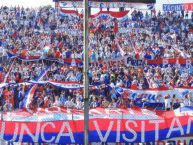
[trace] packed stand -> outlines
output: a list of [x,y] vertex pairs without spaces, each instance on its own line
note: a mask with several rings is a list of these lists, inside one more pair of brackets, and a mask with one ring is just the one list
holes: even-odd
[[[90,22],[90,50],[89,55],[91,61],[96,61],[102,59],[115,59],[121,57],[120,47],[124,50],[125,55],[142,59],[171,58],[183,57],[184,58],[192,58],[193,54],[193,38],[190,29],[193,29],[192,20],[187,19],[181,13],[173,12],[163,13],[159,12],[155,15],[150,16],[148,13],[144,14],[141,12],[133,11],[130,18],[119,20],[115,18],[99,16],[95,18]],[[2,36],[1,35],[0,44],[3,48],[16,54],[19,54],[24,57],[31,56],[36,56],[62,58],[77,58],[82,59],[83,41],[82,28],[83,30],[83,18],[71,15],[57,15],[56,11],[50,8],[32,9],[26,9],[18,7],[11,8],[1,7],[0,27]],[[135,54],[132,53],[134,50]]]
[[[181,100],[178,99],[174,96],[162,95],[151,101],[146,97],[138,95],[135,98],[126,91],[120,93],[115,89],[118,88],[144,90],[163,87],[171,89],[175,87],[183,88],[184,87],[192,87],[193,81],[192,73],[189,73],[187,68],[176,68],[169,65],[166,68],[147,66],[143,68],[127,67],[122,64],[114,65],[105,68],[101,66],[90,67],[88,75],[89,76],[90,92],[90,107],[93,108],[97,107],[114,108],[124,108],[136,106],[144,107],[151,107],[152,103],[161,103],[161,108],[159,104],[155,107],[163,109],[165,104],[170,104],[170,108],[172,107],[176,108],[182,105],[192,105],[192,99],[191,92],[183,97],[186,97]],[[82,84],[83,78],[82,68],[54,62],[45,61],[33,62],[25,62],[15,59],[14,66],[10,71],[6,81],[10,85],[3,87],[2,92],[1,102],[4,111],[10,111],[17,108],[23,109],[24,105],[24,102],[26,95],[30,88],[31,82],[37,79],[44,70],[49,66],[51,66],[46,74],[41,81],[70,82],[77,82]],[[38,86],[29,105],[30,108],[45,107],[60,106],[70,108],[82,109],[84,104],[83,101],[83,94],[82,89],[75,90],[62,88],[48,84],[38,84]],[[3,70],[7,72],[11,64],[9,65],[4,65]],[[7,73],[3,72],[4,76]]]
[[[193,58],[193,34],[189,31],[193,20],[189,20],[184,16],[175,12],[167,13],[160,13],[150,16],[148,13],[144,14],[135,10],[131,15],[131,19],[119,20],[112,18],[97,17],[93,21],[89,23],[90,29],[89,57],[91,62],[102,60],[115,60],[122,57],[121,48],[125,53],[124,55],[139,59],[176,58]],[[70,15],[66,16],[58,15],[55,10],[51,8],[31,9],[26,9],[19,7],[10,8],[4,7],[0,7],[0,46],[3,51],[8,51],[16,55],[20,54],[21,58],[27,58],[31,56],[41,56],[41,58],[56,58],[60,60],[67,58],[75,58],[82,59],[83,55],[83,40],[82,29],[83,19],[79,17]],[[121,108],[134,107],[140,100],[141,107],[147,107],[149,102],[144,98],[137,97],[134,100],[130,94],[118,94],[114,88],[118,87],[126,89],[136,89],[143,90],[147,89],[167,87],[171,89],[177,87],[193,87],[193,78],[192,65],[187,67],[178,65],[152,66],[146,65],[138,67],[127,66],[122,62],[105,65],[103,64],[95,65],[91,65],[88,71],[89,80],[89,84],[97,87],[90,90],[90,107]],[[2,88],[1,104],[3,111],[10,111],[17,108],[23,108],[25,96],[30,87],[29,82],[35,80],[40,74],[44,70],[49,66],[52,66],[41,81],[78,82],[83,83],[83,75],[82,68],[70,66],[62,63],[46,61],[24,61],[16,59],[9,59],[0,65],[0,82],[14,84]],[[44,85],[38,84],[38,87],[33,96],[33,100],[30,104],[30,108],[58,106],[81,109],[83,108],[83,94],[81,90],[77,91],[58,88],[49,84]],[[158,100],[154,100],[154,103],[164,103],[166,108],[178,108],[180,103],[191,106],[193,101],[190,92],[182,101],[176,101],[175,96],[160,96]],[[6,78],[6,75],[13,60],[16,62]],[[123,95],[127,96],[126,100]]]

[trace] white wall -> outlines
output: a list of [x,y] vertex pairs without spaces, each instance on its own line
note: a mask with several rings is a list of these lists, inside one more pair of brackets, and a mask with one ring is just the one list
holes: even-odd
[[[50,5],[54,6],[54,4],[53,0],[0,0],[0,7],[1,5],[12,6],[17,6],[32,7],[37,7],[46,5]],[[162,5],[165,4],[172,4],[187,3],[193,3],[193,0],[156,0],[156,4],[155,6],[157,10],[162,10]],[[145,7],[141,6],[142,9]]]
[[54,4],[53,0],[0,0],[0,6],[22,6],[31,8],[32,7],[36,7],[34,8],[41,6],[50,5],[54,6]]

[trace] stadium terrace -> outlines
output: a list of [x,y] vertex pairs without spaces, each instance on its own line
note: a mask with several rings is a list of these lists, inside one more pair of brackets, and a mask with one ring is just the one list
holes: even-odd
[[[150,5],[151,9],[147,10],[130,9],[126,11],[122,9],[118,12],[102,9],[89,17],[89,45],[88,50],[89,66],[88,70],[90,121],[89,126],[90,142],[131,143],[152,142],[184,136],[193,134],[193,17],[193,13],[189,8],[192,4],[185,6],[168,4],[164,7],[164,11],[156,11],[153,5]],[[49,6],[41,7],[36,9],[32,8],[24,8],[19,6],[13,7],[0,6],[0,109],[1,113],[0,130],[0,139],[11,142],[48,143],[68,144],[75,143],[82,144],[84,136],[84,113],[83,78],[84,74],[83,69],[83,17],[82,13],[76,9],[72,10],[66,9],[64,7],[75,3],[61,3],[56,9]],[[80,1],[74,5],[83,5]],[[93,2],[93,6],[98,5],[97,3]],[[183,10],[186,6],[188,10]]]

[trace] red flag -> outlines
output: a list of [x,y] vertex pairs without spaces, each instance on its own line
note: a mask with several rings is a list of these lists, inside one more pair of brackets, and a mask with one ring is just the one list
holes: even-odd
[[114,32],[117,33],[118,31],[118,22],[116,20],[114,23]]
[[17,32],[15,32],[12,34],[12,38],[16,39],[17,35]]
[[191,33],[193,33],[193,28],[190,28],[189,31]]

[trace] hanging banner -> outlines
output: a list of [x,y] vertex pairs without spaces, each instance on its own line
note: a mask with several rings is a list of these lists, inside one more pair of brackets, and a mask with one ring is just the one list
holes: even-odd
[[193,3],[184,3],[183,6],[184,6],[184,10],[187,11],[188,10],[189,11],[193,11]]
[[101,11],[95,14],[90,16],[90,18],[95,18],[100,16],[101,15],[108,15],[114,18],[122,18],[126,16],[129,12],[130,11],[122,11],[118,12],[108,11]]
[[[89,16],[91,18],[96,18],[102,15],[104,16],[105,15],[112,16],[110,17],[117,18],[122,18],[128,14],[130,12],[128,11],[115,12],[113,11],[99,11],[99,12],[93,15]],[[78,12],[79,11],[73,10],[60,9],[60,14],[68,15],[72,15],[77,16],[82,18],[83,16],[83,14]]]
[[126,57],[125,59],[125,63],[128,67],[131,66],[139,67],[144,65],[144,64],[143,60],[135,59],[130,57]]
[[[90,114],[89,127],[89,142],[113,142],[125,143],[156,142],[154,141],[169,139],[175,137],[179,137],[193,133],[193,107],[184,107],[174,111],[162,112],[156,112],[145,109],[140,109],[136,108],[130,109],[103,109],[101,108],[91,109],[89,113]],[[2,140],[14,142],[35,142],[44,143],[67,144],[83,144],[84,138],[84,111],[78,110],[72,110],[63,108],[53,107],[46,109],[39,108],[36,110],[32,110],[28,111],[22,110],[14,112],[4,113],[0,122],[0,126],[1,130],[0,139]]]
[[163,11],[180,11],[184,10],[183,4],[163,4]]
[[193,65],[193,59],[191,58],[187,59],[183,58],[157,58],[159,59],[147,60],[147,59],[145,60],[148,65],[154,65],[156,66],[161,65],[165,65],[169,64],[174,65],[185,65],[185,66],[189,65]]
[[75,58],[76,59],[70,58],[58,59],[53,57],[53,58],[48,57],[44,58],[41,56],[24,56],[26,57],[19,55],[21,54],[14,54],[10,52],[7,52],[8,58],[13,59],[11,58],[16,58],[20,60],[28,62],[26,61],[38,61],[42,60],[53,61],[64,64],[64,63],[70,65],[75,65],[73,64],[78,65],[82,65],[82,60]]
[[182,4],[163,4],[163,11],[193,11],[193,3],[184,3]]
[[77,11],[76,10],[72,10],[60,9],[60,14],[63,15],[73,15],[78,17],[82,17],[83,15]]
[[[128,94],[127,97],[134,100],[144,98],[149,102],[155,103],[156,102],[159,100],[160,103],[164,103],[164,97],[169,94],[170,94],[171,98],[174,94],[176,96],[176,100],[178,100],[178,102],[183,102],[183,100],[185,97],[185,95],[190,94],[192,97],[193,93],[193,87],[176,88],[174,88],[170,89],[166,87],[162,87],[160,88],[155,88],[142,90],[138,89],[124,89],[124,91]],[[153,103],[152,105],[154,105]]]
[[[94,8],[119,8],[124,7],[122,8],[127,8],[134,7],[132,8],[137,8],[141,7],[140,8],[148,10],[149,9],[153,9],[151,8],[155,6],[151,6],[154,4],[152,3],[150,8],[149,4],[141,3],[136,3],[120,2],[103,2],[89,1],[89,7]],[[59,3],[59,7],[62,8],[82,8],[83,4],[81,1],[60,1]]]

